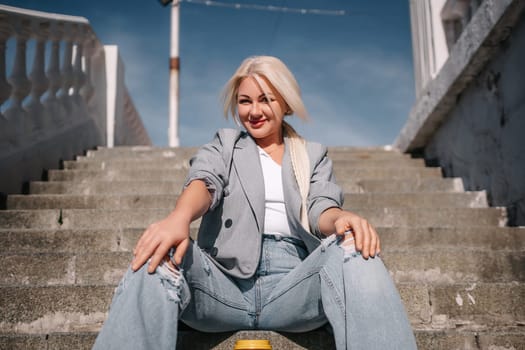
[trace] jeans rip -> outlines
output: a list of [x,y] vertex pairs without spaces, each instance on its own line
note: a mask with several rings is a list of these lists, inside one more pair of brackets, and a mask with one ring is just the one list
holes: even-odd
[[163,262],[157,267],[156,272],[159,277],[161,285],[166,289],[169,300],[180,304],[179,305],[181,310],[184,310],[189,302],[189,289],[183,275],[183,270],[179,268],[174,268],[168,262]]

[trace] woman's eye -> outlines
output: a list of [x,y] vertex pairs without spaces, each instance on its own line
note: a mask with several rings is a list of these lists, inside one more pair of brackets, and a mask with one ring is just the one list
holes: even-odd
[[250,101],[246,99],[242,99],[237,102],[240,104],[246,104],[250,103]]

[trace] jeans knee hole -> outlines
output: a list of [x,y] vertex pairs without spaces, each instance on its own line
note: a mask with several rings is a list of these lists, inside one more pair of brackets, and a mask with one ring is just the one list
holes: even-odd
[[182,270],[178,270],[172,267],[167,263],[163,263],[157,267],[157,273],[159,276],[161,285],[165,288],[167,293],[170,300],[176,302],[180,302],[180,291],[182,275]]
[[354,241],[344,241],[342,240],[338,242],[338,247],[343,250],[344,260],[345,261],[349,260],[348,259],[356,257],[360,255],[360,253],[356,250],[355,243]]

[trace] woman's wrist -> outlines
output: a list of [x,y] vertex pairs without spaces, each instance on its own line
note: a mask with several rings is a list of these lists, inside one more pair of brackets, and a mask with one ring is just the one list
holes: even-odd
[[337,219],[343,211],[340,207],[330,207],[321,214],[319,218],[319,227],[320,231],[324,236],[328,236],[336,232],[335,223]]

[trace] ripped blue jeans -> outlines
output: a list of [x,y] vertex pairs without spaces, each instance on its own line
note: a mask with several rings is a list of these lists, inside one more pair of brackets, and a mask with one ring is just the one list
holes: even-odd
[[177,323],[179,319],[194,329],[206,332],[218,332],[260,329],[291,332],[303,332],[315,329],[329,322],[333,330],[337,349],[416,349],[415,340],[401,300],[391,279],[380,258],[363,259],[358,253],[347,255],[334,235],[323,240],[320,246],[309,255],[301,243],[270,236],[263,236],[263,245],[259,266],[255,275],[249,279],[236,279],[224,274],[195,243],[191,244],[185,256],[180,271],[170,271],[167,264],[160,266],[154,274],[148,274],[145,267],[136,272],[128,271],[117,288],[110,310],[109,316],[97,338],[94,349],[176,349]]

